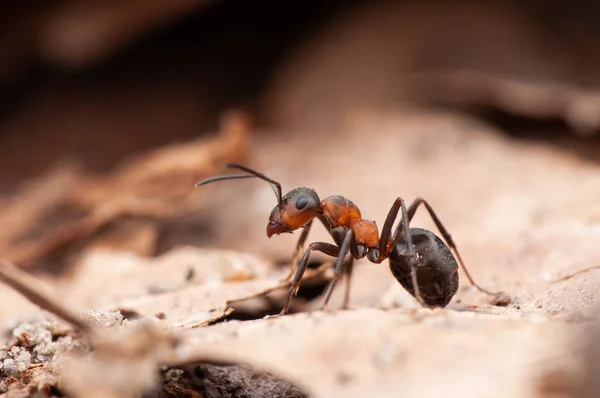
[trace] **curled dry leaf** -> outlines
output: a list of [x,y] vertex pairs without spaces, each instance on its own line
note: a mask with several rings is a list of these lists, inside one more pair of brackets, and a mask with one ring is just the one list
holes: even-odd
[[[92,237],[102,228],[117,224],[125,218],[137,218],[145,221],[145,225],[137,225],[131,245],[146,253],[153,252],[156,242],[156,221],[188,213],[200,205],[202,194],[193,189],[194,183],[199,179],[215,173],[223,163],[230,161],[242,161],[245,157],[249,136],[249,123],[245,114],[235,112],[224,116],[222,131],[215,137],[174,145],[154,151],[103,177],[94,177],[69,169],[60,168],[6,201],[1,216],[7,220],[9,228],[4,228],[0,234],[0,250],[6,259],[22,266],[30,266],[60,252],[72,249],[71,255],[84,249]],[[126,246],[121,239],[120,246]]]

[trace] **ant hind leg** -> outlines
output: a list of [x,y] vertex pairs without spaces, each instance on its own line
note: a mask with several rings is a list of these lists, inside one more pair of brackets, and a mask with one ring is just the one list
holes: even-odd
[[423,204],[446,242],[448,245],[455,253],[460,265],[465,273],[471,284],[477,288],[480,291],[491,296],[495,296],[496,298],[500,298],[499,302],[505,302],[507,295],[503,292],[492,292],[482,287],[474,281],[465,265],[451,236],[442,223],[430,205],[422,198],[416,198],[408,209],[408,217],[411,221],[419,205]]

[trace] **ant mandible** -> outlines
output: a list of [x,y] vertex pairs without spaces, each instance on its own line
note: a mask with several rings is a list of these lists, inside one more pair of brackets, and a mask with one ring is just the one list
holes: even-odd
[[[287,314],[293,297],[298,290],[312,251],[318,251],[337,258],[334,269],[334,275],[325,295],[323,309],[327,306],[333,290],[343,274],[347,277],[345,293],[342,308],[348,308],[351,276],[354,261],[366,257],[373,263],[380,263],[388,257],[392,274],[403,287],[425,307],[445,307],[457,292],[459,283],[458,264],[462,267],[471,284],[483,293],[498,297],[503,293],[493,293],[476,284],[465,266],[453,240],[430,205],[423,198],[418,198],[407,208],[403,199],[399,197],[395,200],[385,220],[380,238],[376,223],[362,218],[359,208],[351,201],[339,195],[332,195],[321,201],[314,189],[303,187],[294,189],[282,196],[281,184],[261,173],[239,164],[227,164],[228,168],[238,169],[247,173],[212,177],[196,183],[196,187],[219,181],[250,178],[258,178],[270,183],[277,197],[277,205],[271,212],[266,230],[268,238],[275,234],[289,233],[302,228],[293,258],[295,265],[299,251],[303,247],[314,219],[318,219],[327,228],[335,243],[311,242],[293,271],[294,276],[281,314]],[[424,205],[446,243],[429,230],[409,227],[410,222],[420,204]],[[400,210],[401,218],[393,236],[390,231]]]

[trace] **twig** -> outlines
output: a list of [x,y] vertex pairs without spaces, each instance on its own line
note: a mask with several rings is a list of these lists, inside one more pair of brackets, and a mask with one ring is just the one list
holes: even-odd
[[550,282],[552,284],[567,280],[577,275],[591,271],[596,269],[600,269],[600,265],[595,265],[597,266],[593,266],[582,269],[570,274],[565,275],[561,277]]
[[0,258],[0,280],[18,292],[34,304],[64,320],[84,332],[91,332],[91,326],[83,321],[72,309],[68,308],[59,302],[43,283],[34,277],[5,261]]
[[225,318],[233,312],[234,312],[234,308],[228,307],[222,314],[218,316],[204,321],[187,327],[191,329],[208,326],[224,318]]

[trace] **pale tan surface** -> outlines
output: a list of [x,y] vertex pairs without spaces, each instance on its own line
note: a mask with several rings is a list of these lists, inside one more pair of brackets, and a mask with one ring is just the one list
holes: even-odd
[[208,330],[197,330],[188,334],[190,350],[203,353],[208,353],[255,365],[263,369],[276,370],[317,397],[329,397],[341,394],[350,397],[374,396],[381,397],[410,396],[436,397],[441,395],[472,397],[535,397],[538,380],[547,372],[565,365],[573,352],[563,347],[580,328],[572,325],[556,324],[543,320],[514,320],[510,315],[490,316],[441,310],[432,312],[421,310],[410,316],[403,311],[386,311],[364,309],[333,314],[318,313],[307,315],[301,314],[279,319],[241,324],[237,322],[215,326]]

